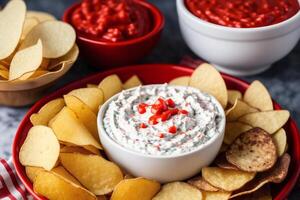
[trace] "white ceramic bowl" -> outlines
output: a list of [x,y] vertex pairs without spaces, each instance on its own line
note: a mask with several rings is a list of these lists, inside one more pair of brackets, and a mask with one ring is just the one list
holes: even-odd
[[[117,94],[110,99],[104,104],[102,105],[97,117],[98,130],[101,142],[107,156],[121,167],[127,172],[137,177],[143,177],[156,180],[162,182],[161,183],[187,179],[200,172],[201,168],[210,164],[216,156],[221,146],[223,140],[225,128],[225,115],[222,107],[214,97],[213,100],[221,112],[222,118],[219,128],[220,134],[217,134],[203,145],[193,151],[187,153],[176,155],[166,156],[146,155],[126,148],[117,143],[109,136],[107,134],[104,128],[103,119],[105,113],[111,101],[117,98],[119,94]],[[150,87],[154,85],[141,86],[144,87]]]
[[255,28],[232,28],[218,25],[204,21],[192,14],[185,6],[185,0],[177,0],[177,10],[181,32],[185,41],[192,51],[200,57],[211,63],[221,71],[230,74],[239,76],[256,74],[266,70],[275,62],[287,55],[295,46],[299,40],[300,36],[300,12],[299,12],[291,18],[280,23],[268,26]]

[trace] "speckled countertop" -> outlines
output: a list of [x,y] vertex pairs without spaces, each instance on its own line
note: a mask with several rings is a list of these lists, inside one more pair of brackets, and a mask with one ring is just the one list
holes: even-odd
[[[299,42],[295,49],[285,58],[273,65],[273,67],[267,71],[259,75],[242,78],[249,81],[257,79],[261,80],[269,89],[274,99],[286,109],[290,110],[293,118],[297,121],[298,127],[300,124],[300,44]],[[166,18],[166,24],[162,38],[159,44],[153,52],[141,62],[144,63],[179,63],[181,59],[184,55],[189,55],[196,58],[185,44],[180,34],[177,20],[175,4],[175,0],[150,0],[154,3],[162,10]],[[28,109],[28,107],[20,108],[12,108],[0,106],[0,158],[9,158],[11,154],[11,144],[18,125]],[[72,0],[45,0],[41,1],[37,0],[26,0],[29,9],[36,10],[41,10],[49,12],[60,18],[67,7],[76,1]],[[97,70],[90,67],[80,58],[70,72],[66,75],[64,79],[57,83],[53,90],[67,83],[89,74],[96,72]],[[288,200],[293,200],[300,199],[300,188],[295,188]],[[0,5],[4,4],[7,0],[0,0]]]

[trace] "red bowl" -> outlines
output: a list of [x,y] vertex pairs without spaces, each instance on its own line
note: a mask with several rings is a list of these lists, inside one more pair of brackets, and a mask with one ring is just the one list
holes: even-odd
[[[73,82],[38,101],[28,112],[22,121],[18,129],[14,139],[12,148],[13,162],[17,173],[23,183],[29,192],[37,199],[44,199],[33,192],[32,184],[26,176],[25,169],[19,162],[19,150],[25,139],[29,130],[32,126],[29,118],[31,114],[35,113],[46,103],[51,100],[62,96],[63,95],[76,88],[85,87],[87,83],[97,84],[105,77],[111,74],[118,74],[123,81],[124,81],[134,74],[139,76],[144,84],[163,83],[167,82],[176,77],[181,76],[192,75],[193,69],[176,65],[162,64],[149,64],[147,65],[138,65],[112,69],[104,72],[89,76],[80,80]],[[280,184],[272,184],[272,193],[275,200],[281,200],[286,198],[294,186],[298,178],[300,171],[300,136],[295,122],[291,117],[284,127],[287,133],[289,148],[289,153],[291,156],[291,163],[287,178]],[[222,74],[228,88],[231,89],[235,89],[244,92],[250,84],[246,82],[226,74]],[[278,110],[282,108],[274,101],[274,108]]]
[[[84,35],[77,32],[77,44],[79,45],[80,51],[84,57],[92,66],[103,67],[118,66],[122,66],[135,63],[142,58],[148,54],[154,47],[157,43],[159,39],[164,26],[164,17],[158,8],[148,2],[139,0],[135,0],[135,4],[136,3],[142,6],[148,10],[150,14],[151,19],[152,27],[151,31],[144,36],[125,41],[115,42],[117,43],[94,40]],[[81,4],[77,3],[68,8],[64,13],[62,20],[72,25],[70,21],[73,11]]]

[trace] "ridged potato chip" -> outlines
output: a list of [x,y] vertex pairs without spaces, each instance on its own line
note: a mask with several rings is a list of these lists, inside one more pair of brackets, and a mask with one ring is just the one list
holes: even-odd
[[32,45],[34,46],[30,46],[21,50],[16,53],[11,62],[9,72],[9,80],[13,80],[17,79],[24,80],[30,77],[38,68],[42,62],[43,55],[42,51],[43,45],[40,39],[36,41],[38,42]]
[[222,141],[226,144],[231,144],[236,138],[237,137],[242,133],[251,129],[252,127],[249,125],[239,122],[227,122],[225,128],[225,130],[224,141]]
[[240,171],[236,170],[226,169],[215,167],[206,167],[202,168],[202,175],[204,179],[212,185],[222,190],[230,192],[238,189],[242,187],[248,182],[252,180],[255,176],[255,173],[249,172]]
[[55,117],[53,121],[49,124],[50,126],[53,130],[59,141],[71,143],[71,144],[81,146],[90,145],[95,147],[99,149],[103,148],[101,146],[92,135],[84,125],[82,122],[80,122],[73,111],[67,107],[64,107]]
[[49,122],[57,113],[61,111],[61,110],[65,105],[64,99],[62,98],[59,98],[52,100],[47,103],[42,107],[40,109],[38,112],[31,115],[30,118],[31,123],[35,126],[36,125],[43,125],[47,126]]
[[34,18],[38,19],[39,22],[42,22],[50,20],[56,20],[56,18],[52,15],[48,13],[39,11],[28,10],[30,11],[27,11],[26,16],[28,18]]
[[280,130],[275,133],[272,137],[277,149],[277,155],[280,156],[281,156],[285,153],[287,144],[287,138],[285,130],[282,127]]
[[139,86],[140,85],[142,85],[142,83],[138,76],[136,75],[131,76],[123,85],[123,88],[126,89],[128,89]]
[[198,177],[194,177],[186,182],[193,186],[197,188],[202,191],[206,191],[215,192],[219,191],[219,188],[217,188],[212,185],[205,180],[204,180],[202,176],[196,176]]
[[46,170],[40,167],[38,167],[26,166],[25,169],[26,174],[29,179],[32,183],[34,182],[36,178],[39,173],[44,171]]
[[49,172],[46,171],[39,173],[34,182],[33,187],[34,190],[37,194],[42,195],[50,200],[55,199],[74,200],[75,197],[76,199],[77,200],[97,200],[96,196],[84,188],[66,179],[62,176],[57,174],[54,172]]
[[247,114],[251,113],[258,112],[258,110],[250,106],[246,103],[238,99],[236,101],[230,109],[226,111],[226,121],[235,121],[240,117]]
[[79,99],[77,97],[70,95],[64,95],[64,99],[67,106],[69,108],[75,113],[77,117],[86,127],[97,141],[100,142],[100,141],[97,128],[97,117],[93,111],[85,104]]
[[108,76],[103,79],[99,84],[98,87],[102,90],[104,95],[104,99],[105,101],[107,100],[114,95],[122,91],[123,87],[123,85],[118,75],[114,74],[109,76]]
[[73,90],[67,94],[70,95],[77,97],[79,99],[89,107],[95,114],[98,113],[99,106],[104,103],[104,95],[101,89],[97,88],[81,88]]
[[151,200],[159,190],[160,188],[160,183],[156,182],[157,181],[150,180],[143,178],[137,178],[133,179],[125,179],[118,183],[113,192],[111,198],[111,200]]
[[187,86],[189,86],[190,78],[190,76],[182,76],[171,80],[169,83],[171,85]]
[[259,128],[253,128],[239,135],[235,140],[230,146],[226,153],[226,157],[229,163],[233,164],[240,169],[244,171],[253,172],[260,172],[265,171],[271,168],[275,163],[277,159],[277,152],[276,147],[270,134]]
[[203,195],[203,199],[206,200],[228,200],[230,198],[231,192],[222,191],[212,192],[206,191],[202,191]]
[[33,127],[29,130],[28,134],[21,148],[19,153],[19,157],[20,163],[24,166],[30,166],[41,167],[47,170],[51,170],[55,166],[59,156],[60,146],[58,141],[53,131],[49,127],[43,126],[38,125]]
[[22,33],[24,21],[25,21],[26,7],[24,1],[20,0],[12,0],[14,1],[9,1],[5,7],[1,10],[0,25],[0,42],[1,46],[0,51],[0,60],[4,59],[10,56],[15,50],[18,45]]
[[191,77],[189,85],[196,88],[200,89],[202,91],[210,94],[216,98],[225,109],[227,104],[228,99],[228,95],[226,85],[220,73],[212,66],[206,63],[205,64],[201,64],[193,73]]
[[190,185],[184,182],[171,182],[173,183],[164,184],[161,190],[152,200],[197,200],[201,200],[203,199],[201,191]]
[[247,103],[253,107],[257,108],[262,111],[266,111],[273,110],[273,105],[271,97],[267,89],[266,88],[260,81],[256,80],[257,81],[253,81],[246,91],[243,97],[243,100]]
[[41,23],[36,26],[29,32],[24,40],[21,44],[20,48],[23,49],[33,45],[40,39],[43,44],[43,57],[48,58],[57,58],[62,56],[68,53],[75,44],[76,35],[74,30],[71,25],[61,21],[49,20],[50,21],[45,21]]
[[278,110],[274,111],[268,111],[262,112],[250,113],[239,118],[238,121],[245,123],[253,127],[258,127],[263,129],[269,133],[270,134],[272,134],[279,130],[288,120],[290,115],[289,111],[285,110]]
[[230,90],[226,91],[228,92],[228,103],[232,105],[236,102],[237,99],[242,99],[242,93],[240,91],[236,90]]
[[123,175],[120,169],[117,165],[112,162],[108,161],[101,157],[96,155],[87,155],[76,153],[60,153],[60,160],[63,166],[84,186],[93,193],[97,195],[103,195],[112,192],[116,185],[123,179]]

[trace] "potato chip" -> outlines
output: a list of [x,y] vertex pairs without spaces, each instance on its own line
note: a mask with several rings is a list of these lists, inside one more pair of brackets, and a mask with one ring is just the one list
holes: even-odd
[[203,199],[201,191],[190,185],[184,182],[171,182],[173,183],[164,184],[161,190],[152,200],[197,200],[201,200]]
[[82,101],[84,103],[97,115],[99,107],[102,103],[103,105],[104,97],[102,90],[98,88],[80,88],[78,89],[73,90],[67,94],[70,95],[71,95],[76,97]]
[[137,178],[133,179],[125,179],[120,182],[115,188],[111,197],[111,200],[151,200],[159,190],[160,188],[160,183],[156,182],[157,181],[150,180],[143,178]]
[[81,186],[80,182],[74,178],[71,174],[66,171],[64,167],[60,166],[57,167],[52,169],[51,171],[55,173],[55,174],[60,176],[64,178],[77,185]]
[[280,130],[279,128],[279,132],[278,130],[273,136],[273,140],[276,146],[277,150],[277,154],[278,156],[282,156],[285,152],[287,144],[287,138],[285,130],[282,127]]
[[39,25],[39,22],[37,18],[33,17],[29,18],[26,18],[24,22],[22,33],[21,38],[21,40],[24,39],[34,26],[35,27],[38,23]]
[[221,147],[220,148],[219,153],[225,152],[228,148],[230,146],[228,144],[222,143]]
[[64,99],[62,98],[58,98],[53,100],[52,100],[47,103],[36,113],[31,115],[30,118],[31,123],[35,126],[36,125],[43,125],[47,126],[49,122],[65,105]]
[[48,13],[39,11],[28,10],[30,11],[27,11],[26,16],[28,18],[37,18],[39,22],[42,22],[50,20],[56,20],[56,18],[52,15]]
[[244,171],[253,172],[260,172],[265,171],[271,168],[275,164],[277,157],[276,147],[270,135],[262,129],[258,128],[254,128],[239,135],[236,139],[230,146],[226,153],[226,157],[228,162],[236,166],[240,169]]
[[110,193],[114,188],[123,178],[122,172],[118,166],[112,162],[108,161],[101,157],[96,155],[87,155],[75,153],[61,153],[60,158],[62,165],[84,186],[90,191],[97,195],[101,195]]
[[45,171],[38,174],[35,181],[33,185],[33,188],[36,193],[45,197],[49,199],[55,199],[74,200],[74,197],[76,197],[76,200],[97,200],[96,196],[87,190],[80,186],[75,184],[72,182],[53,172],[49,172]]
[[209,191],[214,192],[219,191],[219,188],[217,188],[212,185],[205,180],[204,180],[202,176],[196,176],[198,177],[194,177],[186,182],[193,186],[197,188],[202,191]]
[[25,22],[26,6],[23,0],[15,0],[13,1],[9,1],[5,7],[1,10],[0,25],[0,42],[1,46],[0,51],[0,60],[4,59],[10,56],[15,50],[18,44],[21,37],[23,26],[24,20]]
[[38,125],[40,126],[35,126],[30,129],[26,138],[20,150],[19,157],[20,161],[23,166],[29,166],[42,167],[47,170],[51,170],[55,166],[59,156],[60,146],[58,141],[55,135],[52,130],[48,127]]
[[105,101],[107,100],[114,95],[122,91],[123,87],[122,83],[118,75],[114,74],[109,76],[108,76],[103,79],[99,84],[98,87],[102,90],[104,95],[104,99]]
[[228,200],[230,198],[231,192],[222,191],[212,192],[206,191],[202,191],[203,195],[203,199],[206,200]]
[[9,76],[9,71],[7,70],[0,70],[0,75],[2,79],[7,80],[8,80]]
[[44,58],[43,59],[41,65],[39,67],[40,70],[48,70],[48,67],[50,63],[50,59]]
[[57,58],[67,54],[75,44],[76,35],[74,30],[71,25],[64,22],[58,21],[48,20],[50,21],[45,21],[39,24],[32,29],[27,35],[20,47],[22,49],[29,47],[36,43],[40,39],[43,44],[43,57],[48,58]]
[[84,125],[83,123],[79,121],[74,112],[67,107],[64,107],[56,116],[55,118],[50,125],[58,139],[63,142],[67,142],[72,144],[81,146],[88,145],[94,146],[96,148],[100,149],[102,148],[100,144],[94,139],[92,135]]
[[97,88],[98,86],[99,85],[93,84],[87,84],[87,88]]
[[229,90],[227,91],[228,93],[228,103],[231,103],[229,104],[234,105],[237,99],[242,99],[242,93],[240,91],[236,90]]
[[[98,148],[93,147],[95,146],[87,145],[83,145],[82,147],[93,154],[97,155],[101,155]],[[102,148],[103,150],[102,145],[100,149],[102,150]]]
[[97,128],[97,117],[93,111],[85,104],[79,99],[77,97],[70,95],[64,95],[64,99],[67,106],[69,108],[75,113],[77,117],[85,126],[90,132],[97,141],[100,142],[100,141]]
[[123,88],[126,89],[128,89],[139,86],[140,85],[142,85],[142,83],[137,75],[135,75],[131,76],[123,85]]
[[252,193],[244,195],[234,198],[232,199],[235,200],[271,200],[273,199],[271,195],[270,188],[268,185],[265,186]]
[[187,86],[189,86],[190,78],[190,76],[182,76],[171,80],[169,83],[171,85]]
[[224,152],[222,153],[221,153],[215,158],[214,163],[219,167],[225,169],[232,169],[239,170],[236,166],[228,162],[226,158],[226,153]]
[[210,94],[216,98],[224,108],[226,107],[228,99],[228,97],[226,85],[220,73],[212,66],[206,63],[205,64],[201,64],[193,73],[190,80],[190,86],[197,88],[204,92],[206,92]]
[[257,80],[251,83],[251,84],[246,91],[244,95],[243,100],[251,106],[257,108],[262,111],[266,111],[273,110],[273,105],[271,97],[267,89],[266,88],[260,81]]
[[258,127],[263,129],[269,133],[270,134],[272,134],[279,130],[288,120],[290,115],[289,111],[285,110],[278,110],[274,111],[269,111],[252,113],[245,115],[238,119],[238,121],[245,123],[253,127]]
[[1,65],[1,60],[0,62],[0,70],[8,71],[8,67],[6,65],[2,64]]
[[226,144],[231,144],[236,138],[237,137],[242,133],[251,129],[252,127],[246,124],[239,122],[227,122],[225,127],[225,131],[224,140],[223,142]]
[[42,61],[43,56],[42,51],[43,46],[41,40],[38,40],[37,43],[32,46],[27,47],[29,48],[24,48],[24,49],[17,52],[13,58],[10,65],[9,76],[9,80],[14,80],[19,78],[20,80],[24,80],[30,77],[37,69],[40,65]]
[[202,168],[202,175],[204,179],[212,185],[225,191],[233,191],[238,189],[245,185],[246,183],[250,181],[255,177],[255,173],[250,172],[238,171],[239,170],[226,169],[215,167],[206,167]]
[[254,108],[253,108],[246,103],[238,99],[236,101],[230,109],[226,111],[226,120],[229,121],[235,121],[240,117],[247,114],[257,112],[258,110]]
[[60,149],[60,153],[77,153],[86,154],[88,155],[93,153],[91,152],[90,151],[85,149],[85,148],[77,146],[65,146]]
[[33,79],[39,77],[48,73],[50,71],[44,70],[38,70],[34,72],[29,78],[29,79]]
[[32,183],[34,182],[36,178],[39,173],[44,171],[46,170],[40,167],[36,167],[26,166],[25,169],[26,174],[29,179]]
[[288,170],[290,162],[290,157],[288,154],[284,154],[276,163],[270,170],[260,173],[258,173],[256,177],[251,181],[241,188],[233,193],[231,197],[232,198],[243,195],[252,193],[256,191],[268,183],[281,183],[285,178],[288,172]]

